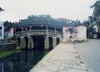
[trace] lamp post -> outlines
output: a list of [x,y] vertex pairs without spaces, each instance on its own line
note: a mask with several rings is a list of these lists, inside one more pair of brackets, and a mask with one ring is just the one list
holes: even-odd
[[[5,10],[0,7],[0,15],[1,16],[1,12]],[[1,17],[0,18],[1,21]]]

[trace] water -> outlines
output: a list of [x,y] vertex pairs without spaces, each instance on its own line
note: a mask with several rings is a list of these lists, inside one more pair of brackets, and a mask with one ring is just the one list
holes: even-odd
[[[0,59],[0,62],[3,62],[4,64],[4,72],[29,72],[31,68],[32,69],[44,56],[45,55],[50,51],[44,50],[25,50],[20,53],[16,53],[9,56],[3,59]],[[1,67],[0,65],[0,69],[1,71]]]

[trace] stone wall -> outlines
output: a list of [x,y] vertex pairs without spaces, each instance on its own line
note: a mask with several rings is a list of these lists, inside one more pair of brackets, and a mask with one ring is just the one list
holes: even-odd
[[8,44],[1,44],[0,47],[0,51],[8,50],[12,50],[16,49],[16,44],[14,43],[10,43]]
[[16,49],[16,42],[8,39],[0,39],[0,51],[7,50],[12,50]]

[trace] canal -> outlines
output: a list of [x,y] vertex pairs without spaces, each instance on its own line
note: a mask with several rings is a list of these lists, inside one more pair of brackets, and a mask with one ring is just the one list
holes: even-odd
[[[46,54],[51,50],[42,50],[37,49],[33,50],[23,50],[23,51],[19,53],[15,53],[11,55],[4,58],[0,59],[0,63],[3,63],[4,65],[4,72],[29,72],[31,68],[33,68]],[[2,66],[0,66],[0,72],[1,72],[2,68]]]

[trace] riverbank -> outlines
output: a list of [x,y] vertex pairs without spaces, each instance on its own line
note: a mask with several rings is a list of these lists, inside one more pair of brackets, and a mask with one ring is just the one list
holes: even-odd
[[3,58],[10,55],[14,53],[18,53],[22,51],[23,50],[12,50],[10,51],[0,51],[0,58]]

